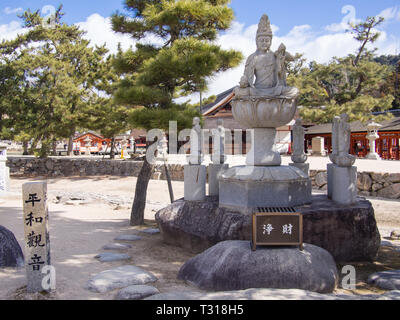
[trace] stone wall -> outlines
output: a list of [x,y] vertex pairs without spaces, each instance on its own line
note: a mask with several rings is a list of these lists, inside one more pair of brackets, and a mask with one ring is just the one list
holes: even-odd
[[[98,159],[55,158],[51,158],[43,159],[31,157],[8,157],[7,165],[10,169],[10,176],[37,176],[58,177],[81,176],[102,176],[106,175],[119,176],[132,176],[137,177],[140,171],[143,161]],[[183,181],[183,167],[180,165],[169,165],[169,171],[172,180]],[[158,165],[155,171],[154,178],[166,180],[164,165]]]
[[[358,172],[357,176],[357,180],[358,194],[361,196],[369,196],[386,198],[391,199],[400,199],[400,173],[385,173],[363,172]],[[316,189],[324,191],[327,190],[327,175],[326,171],[310,170],[310,176],[312,180],[313,189]]]
[[[8,157],[7,166],[10,167],[10,174],[13,176],[41,176],[56,177],[79,176],[101,176],[105,175],[120,176],[138,176],[142,165],[142,161],[97,159],[55,158],[51,158],[43,159],[31,157]],[[385,173],[359,172],[357,184],[358,188],[358,194],[362,196],[374,196],[392,199],[400,199],[400,173]],[[327,187],[327,175],[326,171],[316,170],[310,170],[310,176],[312,180],[313,189],[317,190],[326,191]],[[177,181],[183,181],[183,166],[178,164],[168,165],[170,175],[172,180]],[[153,176],[154,179],[166,180],[165,170],[162,165],[158,165]]]

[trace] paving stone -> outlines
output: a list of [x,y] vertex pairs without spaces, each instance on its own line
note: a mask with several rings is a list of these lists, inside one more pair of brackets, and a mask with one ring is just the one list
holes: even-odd
[[153,274],[142,269],[138,267],[129,265],[125,265],[114,269],[104,271],[91,277],[86,285],[86,289],[95,292],[104,293],[112,290],[124,288],[133,285],[142,285],[147,283],[154,282],[158,280]]
[[127,287],[120,290],[115,299],[118,300],[140,300],[159,293],[158,289],[154,287],[146,285],[134,285]]
[[400,290],[400,270],[390,270],[392,271],[387,271],[375,273],[369,276],[368,281],[368,283],[376,286],[385,290]]
[[132,248],[132,246],[128,244],[118,243],[112,243],[110,244],[104,245],[102,249],[105,250],[123,250],[127,249]]
[[141,230],[139,232],[150,234],[156,234],[160,233],[160,230],[157,228],[151,228],[147,229]]
[[132,259],[130,258],[132,257],[126,254],[115,253],[111,253],[107,252],[109,253],[102,253],[94,257],[100,260],[98,261],[105,262],[109,262],[127,260]]
[[139,236],[135,235],[121,235],[114,239],[116,240],[119,241],[137,241],[143,239]]

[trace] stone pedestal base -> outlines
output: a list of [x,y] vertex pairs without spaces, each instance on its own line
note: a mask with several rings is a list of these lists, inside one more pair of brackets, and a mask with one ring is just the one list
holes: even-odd
[[222,170],[226,170],[230,167],[229,166],[228,164],[209,164],[208,169],[208,180],[209,188],[208,192],[209,196],[218,196],[219,194],[219,188],[218,173]]
[[380,158],[379,154],[375,153],[369,153],[365,158],[365,159],[374,160],[381,160],[381,156]]
[[219,201],[220,207],[231,209],[247,214],[251,214],[255,208],[262,207],[292,207],[306,204],[311,201],[311,179],[302,171],[295,167],[284,166],[270,167],[260,167],[242,166],[228,169],[221,173],[219,179],[220,188],[219,197]]
[[[344,206],[331,201],[324,195],[313,195],[311,204],[297,207],[295,208],[303,214],[303,238],[304,242],[324,248],[333,255],[336,262],[369,261],[375,258],[380,246],[380,236],[377,226],[372,205],[369,201],[359,197],[354,205]],[[252,240],[252,216],[220,207],[216,197],[206,197],[206,201],[198,201],[194,202],[179,200],[157,212],[155,218],[158,224],[164,241],[168,244],[185,248],[195,253],[199,253],[221,241],[230,240]],[[251,252],[249,243],[247,251]]]
[[328,181],[331,180],[330,184],[331,196],[332,200],[339,204],[346,205],[351,205],[356,202],[357,194],[357,167],[339,167],[335,165],[331,165],[330,172],[328,175]]
[[206,166],[202,165],[184,165],[184,199],[188,201],[201,201],[205,199],[206,193],[206,178],[207,174],[206,170]]
[[301,170],[308,176],[309,176],[309,172],[310,164],[308,163],[290,163],[289,166],[295,167]]

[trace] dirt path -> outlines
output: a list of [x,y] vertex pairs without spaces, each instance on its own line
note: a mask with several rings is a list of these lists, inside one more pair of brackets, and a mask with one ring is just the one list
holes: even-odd
[[[65,299],[113,299],[117,291],[101,294],[88,291],[84,287],[91,275],[128,263],[133,264],[153,273],[160,279],[153,285],[163,292],[174,290],[195,289],[176,279],[179,267],[194,254],[163,244],[160,234],[152,235],[139,233],[146,226],[136,227],[129,226],[130,207],[132,202],[136,178],[97,177],[93,178],[78,178],[48,179],[48,183],[52,264],[56,267],[57,277],[57,294],[46,298]],[[0,198],[0,224],[11,230],[23,249],[23,230],[21,188],[22,184],[34,180],[28,179],[11,179],[11,195]],[[102,263],[93,257],[102,252],[102,246],[113,242],[114,238],[123,234],[139,234],[143,239],[134,243],[131,249],[124,251],[132,257],[131,261]],[[372,199],[382,237],[388,236],[392,230],[400,231],[400,201]],[[0,299],[37,299],[37,296],[26,296],[22,288],[25,284],[25,270],[2,269],[0,273]],[[393,248],[383,247],[375,264],[360,265],[360,293],[378,292],[365,285],[366,276],[376,270],[386,270],[392,267],[400,268],[400,252],[395,252]],[[169,204],[169,195],[166,181],[155,181],[150,181],[145,217],[147,227],[155,227],[154,214],[161,208]],[[175,198],[183,198],[183,182],[173,182]],[[83,199],[67,203],[63,197],[72,194]]]

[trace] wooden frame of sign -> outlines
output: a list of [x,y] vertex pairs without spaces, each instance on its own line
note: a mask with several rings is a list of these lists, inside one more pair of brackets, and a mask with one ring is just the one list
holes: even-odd
[[[300,250],[303,250],[303,217],[301,213],[294,210],[286,211],[282,208],[274,208],[270,211],[277,211],[275,212],[254,212],[252,216],[252,240],[251,247],[254,252],[256,249],[257,245],[268,246],[299,246]],[[290,224],[290,235],[287,231],[284,235],[283,231],[278,232],[277,226],[287,228]]]

